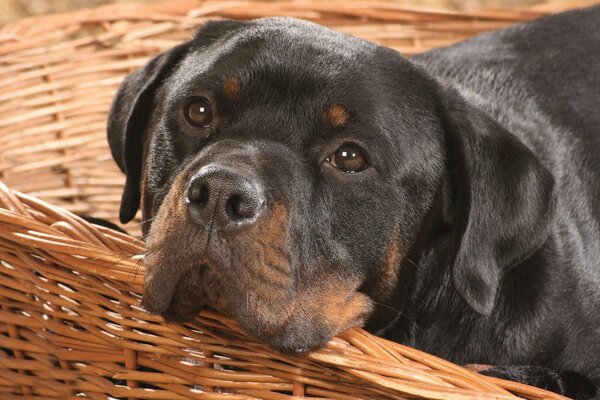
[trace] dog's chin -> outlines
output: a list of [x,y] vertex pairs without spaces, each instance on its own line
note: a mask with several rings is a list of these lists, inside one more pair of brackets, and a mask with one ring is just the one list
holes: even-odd
[[277,351],[289,354],[304,354],[326,345],[334,336],[347,329],[363,325],[372,310],[372,303],[368,296],[357,291],[360,281],[346,282],[325,281],[293,291],[287,290],[281,285],[282,290],[274,290],[272,285],[241,279],[233,280],[223,276],[215,263],[207,262],[190,264],[178,263],[171,259],[158,259],[150,258],[146,272],[142,305],[149,312],[160,315],[168,323],[186,323],[192,321],[204,307],[209,307],[236,320],[247,334]]
[[203,302],[196,302],[185,300],[179,300],[173,299],[166,310],[160,314],[166,323],[191,323],[203,309],[214,309],[239,321],[242,328],[248,335],[263,343],[272,349],[281,353],[293,355],[304,355],[323,347],[334,337],[343,331],[350,328],[363,325],[368,317],[368,310],[358,315],[352,320],[343,325],[333,326],[326,321],[308,317],[293,317],[280,326],[273,326],[265,322],[262,316],[253,315],[243,318],[229,313],[225,310],[220,310]]
[[355,327],[360,327],[365,324],[372,310],[372,303],[368,297],[360,293],[354,293],[347,296],[351,304],[356,304],[356,308],[348,307],[338,310],[338,315],[333,315],[320,309],[307,309],[302,306],[296,307],[288,318],[276,319],[271,315],[264,313],[239,315],[234,316],[246,333],[275,350],[285,354],[303,355],[326,346],[329,341],[342,332]]
[[295,355],[304,355],[321,348],[325,346],[337,333],[332,331],[325,327],[315,327],[315,329],[305,330],[287,330],[276,335],[264,335],[260,332],[255,332],[254,337],[258,339],[272,349],[284,354]]
[[169,309],[168,309],[160,314],[164,321],[168,323],[187,323],[193,321],[200,312],[205,306],[204,304],[181,304],[172,305]]
[[[256,329],[253,327],[245,327],[244,330],[248,335],[265,344],[270,348],[281,353],[293,355],[302,355],[307,354],[314,350],[324,347],[338,332],[333,332],[327,327],[314,327],[311,329],[302,328],[299,324],[293,324],[294,327],[289,328],[275,334],[273,334],[262,329]],[[166,323],[175,324],[189,323],[195,320],[196,316],[204,309],[212,309],[212,307],[204,305],[192,307],[191,305],[173,305],[167,310],[160,314]]]

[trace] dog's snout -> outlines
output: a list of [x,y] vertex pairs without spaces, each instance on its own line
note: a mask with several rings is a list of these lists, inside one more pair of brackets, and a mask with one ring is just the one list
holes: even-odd
[[187,190],[186,197],[189,215],[194,222],[205,225],[212,225],[214,229],[227,230],[233,229],[256,222],[266,204],[263,188],[258,181],[238,171],[221,166],[209,165],[201,169],[191,179]]

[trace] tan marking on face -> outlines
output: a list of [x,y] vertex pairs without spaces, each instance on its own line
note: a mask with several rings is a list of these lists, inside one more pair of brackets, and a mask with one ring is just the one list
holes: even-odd
[[185,203],[182,198],[186,182],[188,177],[187,174],[180,174],[175,180],[172,186],[155,216],[151,228],[147,243],[149,249],[151,250],[156,246],[163,247],[167,241],[177,241],[182,235],[180,227],[186,216]]
[[197,261],[184,252],[178,253],[178,257],[173,257],[173,249],[186,249],[194,238],[187,229],[181,229],[181,223],[185,217],[185,204],[182,200],[182,193],[187,178],[187,174],[181,174],[174,182],[155,218],[150,228],[147,243],[147,254],[144,261],[145,268],[143,302],[146,308],[151,311],[160,312],[169,304],[173,291],[169,289],[174,287],[181,277],[190,273]]
[[277,271],[288,273],[290,268],[289,263],[289,257],[287,253],[286,246],[287,227],[288,221],[287,212],[282,205],[276,203],[268,215],[258,221],[251,229],[246,236],[253,243],[248,246],[246,258],[250,265],[256,268],[263,268],[266,266],[274,267]]
[[304,282],[305,288],[288,294],[263,284],[262,288],[265,292],[256,292],[257,287],[251,285],[250,306],[251,320],[249,333],[256,334],[268,343],[279,336],[294,335],[298,332],[317,330],[332,337],[350,328],[364,325],[372,309],[372,302],[366,295],[356,291],[357,283],[337,281],[332,277],[324,277],[316,282]]
[[369,298],[365,295],[356,291],[353,287],[341,284],[333,286],[331,290],[314,299],[324,305],[322,310],[324,318],[330,326],[332,332],[339,333],[353,327],[360,326],[366,322],[366,318],[372,309],[372,304]]
[[147,234],[150,224],[145,221],[151,217],[153,211],[152,208],[152,203],[153,203],[147,194],[147,186],[148,180],[147,167],[147,163],[144,161],[142,164],[143,167],[141,172],[140,189],[140,200],[142,216],[142,228],[143,234]]
[[382,284],[386,289],[390,288],[395,287],[397,281],[400,263],[401,256],[400,239],[400,235],[397,233],[392,236],[392,239],[389,244],[386,256],[383,267],[382,276]]
[[325,114],[326,118],[330,124],[334,127],[341,127],[347,124],[349,119],[349,115],[347,111],[344,107],[340,105],[335,104],[331,106],[328,109]]
[[240,98],[241,94],[241,84],[238,78],[228,78],[223,84],[223,92],[226,98],[230,100],[235,100]]
[[266,327],[273,329],[284,324],[289,316],[292,299],[287,298],[292,279],[290,260],[286,244],[288,219],[287,212],[284,206],[280,204],[275,204],[268,214],[259,220],[240,240],[240,244],[244,250],[240,261],[245,265],[242,269],[240,279],[247,286],[246,293],[246,305],[251,313],[258,315]]

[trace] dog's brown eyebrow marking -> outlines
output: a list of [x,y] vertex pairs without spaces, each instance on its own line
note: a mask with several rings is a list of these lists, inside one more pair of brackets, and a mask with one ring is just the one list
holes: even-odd
[[235,100],[240,98],[241,94],[241,83],[239,79],[234,77],[235,78],[229,78],[224,81],[223,86],[223,92],[226,98],[230,100]]
[[328,109],[325,114],[325,116],[329,123],[334,127],[341,127],[347,124],[349,118],[349,114],[347,110],[342,106],[338,104],[332,104]]

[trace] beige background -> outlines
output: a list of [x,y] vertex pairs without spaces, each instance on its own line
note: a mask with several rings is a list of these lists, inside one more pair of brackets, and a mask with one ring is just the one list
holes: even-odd
[[[28,16],[49,13],[70,11],[71,10],[111,3],[139,1],[152,2],[158,0],[0,0],[0,26],[12,20]],[[526,6],[542,3],[564,3],[568,4],[572,0],[462,0],[387,0],[403,4],[415,6],[436,7],[458,10],[489,9],[496,9]]]

